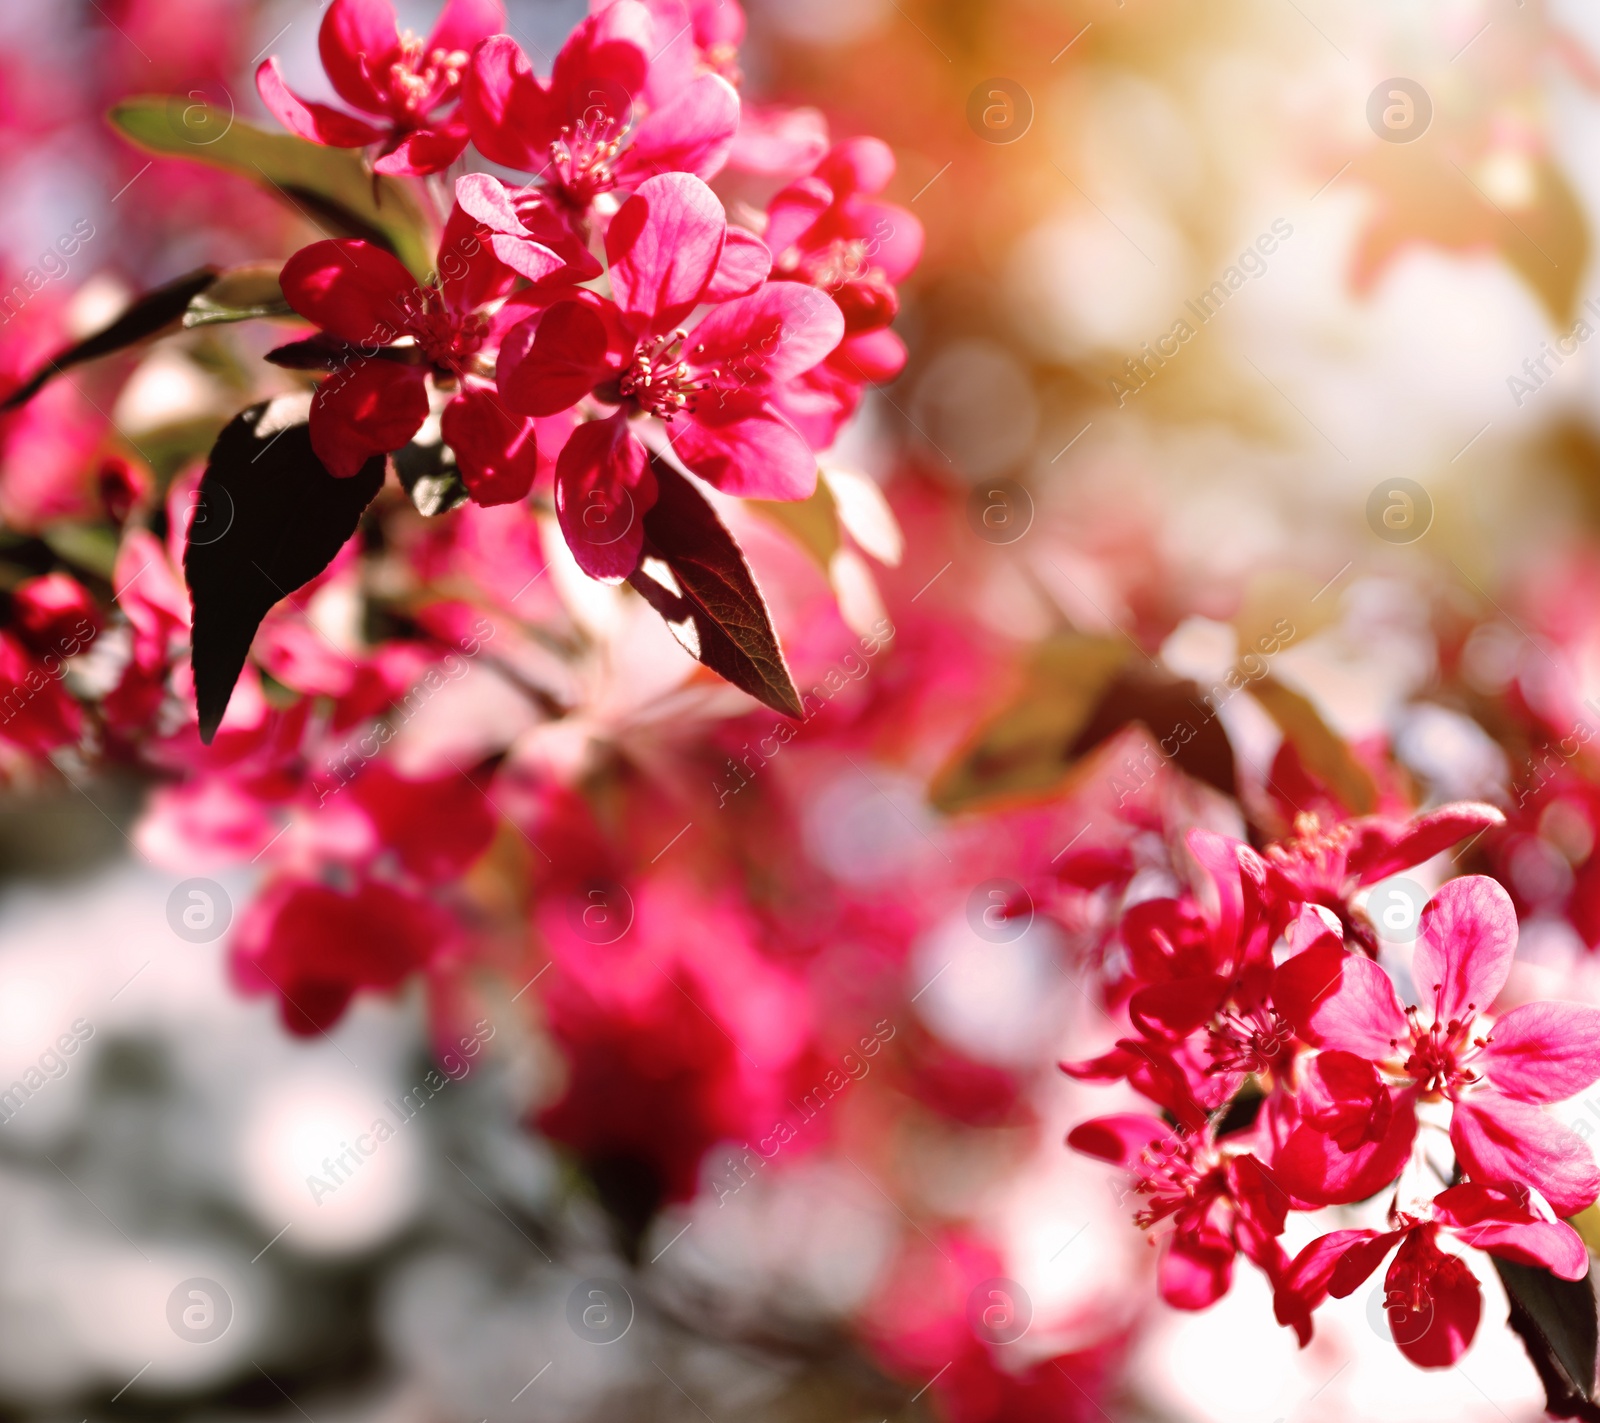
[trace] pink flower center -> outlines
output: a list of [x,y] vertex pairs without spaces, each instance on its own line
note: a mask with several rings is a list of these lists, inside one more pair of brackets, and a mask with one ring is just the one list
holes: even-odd
[[681,354],[688,333],[681,328],[639,348],[632,363],[619,379],[618,388],[621,394],[635,402],[640,410],[668,422],[682,411],[693,413],[700,392],[718,372],[714,369],[698,371]]
[[425,115],[443,103],[456,92],[469,57],[464,51],[428,50],[424,39],[407,30],[400,36],[400,57],[390,64],[387,77],[387,91],[405,115],[415,118]]
[[805,254],[788,253],[780,264],[781,270],[798,274],[809,284],[831,292],[862,276],[868,270],[867,245],[864,240],[836,238],[817,251]]
[[1146,1148],[1135,1167],[1137,1178],[1134,1193],[1149,1198],[1149,1204],[1135,1212],[1134,1220],[1139,1229],[1146,1230],[1195,1202],[1203,1194],[1212,1196],[1224,1189],[1220,1166],[1208,1149],[1204,1162],[1198,1161],[1196,1146],[1186,1139],[1169,1138]]
[[1208,1073],[1245,1072],[1260,1075],[1274,1071],[1293,1042],[1292,1029],[1271,1007],[1258,1006],[1243,1013],[1224,1008],[1207,1028],[1208,1037],[1207,1048],[1210,1061]]
[[562,126],[561,136],[550,144],[550,156],[556,183],[569,202],[578,209],[586,208],[595,197],[612,189],[616,183],[612,165],[622,146],[628,123],[597,104],[590,107],[576,123]]
[[[1411,1036],[1411,1052],[1404,1065],[1404,1070],[1425,1093],[1452,1095],[1457,1089],[1475,1084],[1482,1078],[1465,1065],[1486,1045],[1487,1037],[1472,1038],[1471,1033],[1476,1022],[1475,1005],[1469,1002],[1465,1018],[1421,1025],[1418,1007],[1412,1006],[1405,1009]],[[1393,1047],[1400,1048],[1399,1040],[1392,1040]]]
[[427,287],[422,290],[420,303],[409,299],[404,305],[405,330],[415,338],[418,347],[435,369],[460,375],[465,373],[482,345],[488,330],[488,318],[482,314],[456,315],[447,309],[436,287]]

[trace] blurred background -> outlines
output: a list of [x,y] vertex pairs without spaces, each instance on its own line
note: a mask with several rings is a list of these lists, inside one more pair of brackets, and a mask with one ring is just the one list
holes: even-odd
[[[1115,1035],[1085,974],[1109,909],[1091,873],[1036,889],[1067,849],[1143,853],[1107,826],[1148,786],[1127,745],[1036,808],[976,820],[948,768],[977,725],[1029,693],[1029,650],[1068,632],[1127,646],[1207,688],[1255,652],[1348,749],[1336,770],[1423,802],[1484,797],[1513,816],[1482,848],[1524,914],[1521,974],[1591,987],[1600,893],[1590,861],[1600,804],[1583,757],[1557,756],[1555,793],[1528,769],[1598,692],[1600,298],[1590,240],[1600,203],[1600,13],[1573,0],[749,0],[743,94],[821,110],[833,135],[879,134],[899,160],[888,196],[921,218],[928,241],[896,325],[912,353],[904,375],[870,397],[835,454],[889,493],[907,551],[873,586],[896,635],[848,714],[777,761],[769,812],[701,852],[693,879],[635,884],[652,954],[691,964],[709,943],[725,958],[680,1005],[590,1029],[535,984],[571,921],[556,898],[513,904],[516,871],[484,872],[469,889],[494,941],[470,979],[362,996],[331,1033],[298,1038],[229,979],[228,936],[272,860],[174,849],[147,815],[160,774],[63,762],[49,776],[11,765],[0,815],[0,1080],[43,1084],[0,1108],[0,1413],[7,1417],[368,1420],[767,1419],[1245,1420],[1538,1418],[1542,1396],[1489,1275],[1484,1330],[1457,1370],[1424,1375],[1398,1357],[1372,1298],[1330,1303],[1307,1352],[1271,1324],[1267,1285],[1249,1269],[1215,1310],[1183,1316],[1154,1301],[1149,1251],[1110,1172],[1067,1155],[1064,1129],[1111,1099],[1054,1071]],[[132,294],[197,265],[285,255],[315,233],[255,187],[122,145],[101,117],[118,96],[199,91],[266,125],[249,73],[270,52],[302,93],[325,98],[312,0],[18,0],[0,10],[0,258],[13,274],[85,222],[93,234],[34,300],[62,330],[88,331]],[[217,343],[186,337],[51,396],[53,414],[5,429],[4,518],[70,540],[45,501],[56,469],[90,464],[119,440],[176,467],[245,401],[237,365]],[[588,734],[648,758],[693,740],[716,775],[771,718],[667,720],[599,681],[586,685]],[[762,1107],[740,1115],[645,1060],[681,1051],[679,1077],[737,1051],[797,1123],[845,1053],[858,1053],[821,1129],[778,1158]],[[1218,712],[1264,824],[1286,728],[1248,694]],[[613,1113],[685,1175],[686,1189],[641,1188],[583,1125]],[[996,943],[967,910],[989,874],[1029,885],[1040,912]],[[543,68],[583,7],[509,0],[513,32]],[[774,596],[798,669],[820,678],[838,643],[807,634],[807,586]],[[1022,1331],[979,1336],[989,1281],[999,1281]],[[14,376],[35,358],[16,330],[0,330],[0,364]],[[785,555],[756,541],[751,558],[785,587]],[[349,1148],[380,1116],[395,1128],[370,1151]],[[678,822],[665,810],[646,819],[653,850]],[[401,20],[424,32],[436,7],[406,2]]]

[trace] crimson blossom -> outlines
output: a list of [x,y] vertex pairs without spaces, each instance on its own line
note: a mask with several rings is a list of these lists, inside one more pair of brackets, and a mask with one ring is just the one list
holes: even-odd
[[457,100],[468,59],[481,42],[505,27],[502,0],[449,0],[427,40],[399,30],[390,0],[333,0],[319,29],[319,52],[326,73],[338,95],[367,117],[359,117],[295,95],[286,85],[276,55],[262,62],[256,73],[257,90],[269,111],[295,135],[321,145],[345,148],[380,147],[371,167],[380,174],[421,176],[444,169],[460,155],[468,140],[468,129],[458,116],[440,113]]
[[1274,1000],[1305,1042],[1369,1063],[1386,1080],[1411,1088],[1407,1100],[1451,1102],[1450,1140],[1462,1167],[1478,1182],[1523,1182],[1538,1189],[1560,1215],[1572,1216],[1600,1196],[1600,1172],[1583,1141],[1539,1110],[1542,1104],[1568,1099],[1600,1078],[1600,1008],[1572,1003],[1536,1002],[1516,1007],[1494,1020],[1485,1015],[1506,982],[1517,941],[1516,915],[1505,889],[1487,876],[1468,876],[1446,883],[1426,906],[1410,969],[1421,1003],[1403,1009],[1389,974],[1373,961],[1332,944],[1313,947],[1282,964],[1274,985]]
[[1590,1261],[1584,1242],[1570,1226],[1540,1213],[1524,1188],[1466,1183],[1439,1192],[1422,1214],[1392,1211],[1392,1230],[1351,1229],[1332,1232],[1312,1242],[1294,1259],[1274,1295],[1278,1321],[1296,1328],[1303,1345],[1311,1338],[1310,1311],[1326,1297],[1344,1298],[1355,1291],[1399,1245],[1385,1279],[1385,1307],[1394,1341],[1405,1356],[1421,1367],[1448,1367],[1471,1345],[1481,1314],[1481,1291],[1472,1270],[1461,1256],[1440,1250],[1438,1238],[1441,1233],[1503,1259],[1545,1268],[1564,1280],[1584,1279]]
[[304,248],[286,262],[279,282],[294,311],[321,327],[323,336],[272,353],[280,363],[332,369],[312,403],[309,432],[314,450],[334,477],[352,477],[369,457],[400,449],[418,432],[429,412],[428,384],[452,393],[441,420],[467,490],[479,504],[507,503],[526,496],[536,470],[535,434],[530,421],[514,418],[492,393],[492,354],[502,332],[526,313],[533,289],[511,293],[519,275],[536,284],[556,276],[580,280],[597,272],[596,263],[559,233],[547,234],[556,247],[543,243],[522,221],[499,180],[478,173],[457,180],[456,199],[441,242],[439,273],[424,287],[390,253],[358,239],[325,240]]
[[[815,487],[818,466],[812,449],[778,407],[784,388],[828,356],[844,334],[844,317],[830,297],[810,285],[767,280],[771,256],[759,239],[728,224],[721,203],[700,178],[677,172],[645,180],[612,219],[605,236],[612,299],[575,289],[506,333],[499,366],[499,388],[508,408],[527,416],[554,416],[588,396],[607,413],[575,429],[556,463],[556,506],[564,534],[580,565],[593,577],[625,578],[638,564],[644,536],[640,518],[656,501],[646,445],[631,423],[638,416],[659,420],[660,440],[690,470],[729,494],[768,499],[805,499]],[[696,325],[683,324],[701,304],[710,308]]]

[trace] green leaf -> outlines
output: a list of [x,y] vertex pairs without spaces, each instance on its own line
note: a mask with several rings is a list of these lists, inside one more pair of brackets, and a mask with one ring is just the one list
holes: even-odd
[[280,263],[257,263],[225,271],[208,287],[191,298],[182,320],[183,327],[190,328],[262,318],[291,318],[296,315],[284,297],[279,282]]
[[212,450],[201,484],[183,562],[193,604],[192,661],[201,738],[209,744],[221,721],[259,624],[271,608],[323,571],[356,530],[362,513],[383,483],[387,463],[381,455],[370,459],[352,478],[336,479],[327,471],[310,447],[307,397],[286,396],[245,409],[225,427]]
[[[408,190],[392,178],[372,175],[357,152],[316,145],[293,135],[267,132],[236,118],[195,118],[196,105],[181,97],[151,95],[130,98],[113,105],[108,116],[113,126],[141,149],[161,156],[186,158],[240,174],[266,188],[331,236],[360,237],[392,251],[419,279],[427,277],[433,265],[426,218]],[[217,133],[217,137],[197,142],[196,133]]]
[[658,486],[658,500],[643,519],[645,539],[641,564],[628,581],[667,622],[676,639],[702,664],[774,710],[799,720],[804,712],[764,600],[739,547],[708,502],[688,480],[652,454],[651,461]]
[[82,340],[57,352],[0,403],[0,412],[12,410],[26,403],[57,375],[74,366],[123,350],[169,329],[175,330],[194,297],[205,291],[217,278],[216,268],[203,267],[139,297],[111,323]]
[[936,776],[931,789],[932,804],[947,813],[1035,798],[1053,793],[1067,776],[1076,758],[1073,749],[1109,686],[1131,653],[1124,641],[1072,633],[1050,640],[1038,647],[1011,698],[986,721]]
[[1594,1268],[1584,1280],[1566,1281],[1542,1268],[1495,1257],[1492,1261],[1506,1288],[1511,1307],[1509,1323],[1520,1337],[1547,1393],[1547,1412],[1560,1418],[1600,1419],[1600,1410],[1595,1407],[1597,1343],[1600,1333],[1600,1313],[1597,1309]]
[[448,512],[468,501],[469,494],[459,473],[452,450],[437,438],[431,443],[414,440],[392,455],[392,460],[399,480],[418,512],[427,517],[434,517]]
[[934,778],[931,803],[946,813],[1029,802],[1056,795],[1088,753],[1132,724],[1144,725],[1165,757],[1185,773],[1228,794],[1235,794],[1235,762],[1225,730],[1196,685],[1135,656],[1127,641],[1073,633],[1039,646],[1013,694]]
[[1369,815],[1376,808],[1376,787],[1370,774],[1355,757],[1343,740],[1328,727],[1311,701],[1268,675],[1246,688],[1265,709],[1297,752],[1302,766],[1335,793],[1346,809],[1355,815]]
[[116,534],[104,526],[62,521],[51,524],[41,531],[40,538],[59,559],[75,567],[108,580],[112,577],[118,546]]

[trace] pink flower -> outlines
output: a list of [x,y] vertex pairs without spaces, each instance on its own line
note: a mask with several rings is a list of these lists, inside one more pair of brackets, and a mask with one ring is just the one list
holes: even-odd
[[[550,416],[590,394],[616,413],[577,427],[563,450],[556,469],[556,502],[563,532],[581,566],[595,578],[625,578],[638,563],[644,533],[639,519],[654,503],[655,487],[644,446],[629,426],[633,417],[652,416],[669,426],[665,440],[687,468],[730,494],[771,499],[804,499],[816,485],[816,456],[774,403],[784,385],[822,360],[840,341],[844,319],[827,295],[795,283],[764,283],[770,257],[758,239],[728,226],[721,204],[701,179],[677,172],[647,179],[617,213],[605,234],[613,301],[583,291],[552,305],[507,335],[498,381],[507,406],[525,415]],[[681,325],[701,303],[712,308],[692,329]]]
[[580,217],[596,197],[618,188],[629,189],[652,175],[678,171],[709,179],[724,165],[738,125],[739,98],[731,86],[715,74],[686,72],[666,93],[652,66],[672,37],[637,0],[618,0],[580,23],[557,56],[548,85],[539,80],[522,50],[509,36],[497,35],[475,52],[463,86],[463,109],[476,147],[491,161],[540,176],[547,191]]
[[1582,1240],[1568,1224],[1537,1215],[1525,1190],[1508,1183],[1493,1185],[1470,1183],[1448,1188],[1433,1199],[1428,1217],[1397,1213],[1396,1228],[1388,1232],[1360,1229],[1336,1231],[1311,1243],[1295,1258],[1275,1291],[1275,1311],[1280,1322],[1295,1327],[1303,1347],[1312,1338],[1311,1311],[1328,1295],[1343,1299],[1361,1286],[1396,1245],[1400,1246],[1386,1275],[1384,1302],[1392,1336],[1403,1354],[1420,1367],[1448,1367],[1470,1347],[1482,1312],[1478,1281],[1463,1258],[1441,1251],[1436,1240],[1441,1231],[1500,1258],[1547,1269],[1563,1279],[1580,1280],[1588,1273],[1589,1257]]
[[1369,925],[1350,910],[1349,897],[1358,889],[1422,863],[1465,838],[1505,822],[1503,814],[1492,806],[1467,801],[1442,806],[1407,822],[1373,815],[1324,827],[1316,813],[1297,817],[1293,836],[1262,851],[1268,870],[1268,886],[1288,904],[1310,903],[1323,905],[1339,915],[1349,936],[1373,954],[1377,946]]
[[333,369],[313,400],[310,421],[312,448],[335,477],[351,477],[368,458],[401,448],[415,435],[429,412],[428,383],[455,392],[442,414],[443,433],[470,494],[482,505],[516,501],[526,495],[537,466],[532,422],[510,415],[492,391],[490,357],[503,329],[520,318],[526,308],[515,295],[491,317],[483,308],[507,296],[519,275],[537,283],[560,273],[571,277],[590,272],[589,267],[572,268],[563,255],[537,240],[517,215],[502,184],[485,174],[458,179],[455,204],[441,240],[440,272],[424,287],[392,255],[364,241],[345,239],[317,242],[292,255],[280,275],[285,297],[297,312],[322,328],[323,336],[272,353],[280,363]]
[[1467,876],[1443,885],[1424,910],[1411,970],[1423,1004],[1403,1009],[1388,974],[1373,961],[1331,942],[1315,946],[1283,963],[1274,982],[1273,999],[1306,1043],[1351,1054],[1374,1065],[1388,1079],[1408,1083],[1420,1101],[1448,1099],[1453,1105],[1450,1135],[1458,1160],[1476,1181],[1523,1181],[1537,1188],[1560,1215],[1570,1216],[1593,1202],[1600,1191],[1600,1172],[1583,1141],[1538,1110],[1541,1104],[1567,1099],[1600,1078],[1600,1007],[1540,1001],[1512,1009],[1493,1022],[1483,1016],[1506,982],[1518,937],[1515,912],[1504,889],[1486,876]]
[[284,879],[254,902],[243,919],[230,947],[233,981],[245,993],[276,992],[284,1025],[296,1035],[309,1036],[324,1031],[340,1018],[357,989],[394,990],[413,972],[426,966],[449,941],[453,928],[447,915],[429,901],[373,880],[363,880],[350,895],[299,879]]
[[301,99],[286,87],[276,56],[263,61],[256,74],[257,88],[265,105],[292,133],[321,145],[348,148],[382,145],[373,166],[378,173],[421,176],[444,169],[460,155],[468,139],[467,127],[458,117],[442,118],[439,112],[456,100],[471,53],[506,23],[501,0],[449,0],[426,41],[409,32],[399,33],[390,0],[333,0],[319,31],[319,49],[325,71],[341,98],[371,119],[353,116],[324,104]]
[[1270,1172],[1253,1154],[1226,1152],[1219,1147],[1210,1129],[1174,1132],[1160,1119],[1134,1113],[1096,1118],[1076,1126],[1066,1140],[1075,1149],[1130,1170],[1135,1176],[1134,1193],[1149,1200],[1134,1218],[1142,1230],[1171,1221],[1160,1269],[1160,1288],[1163,1298],[1176,1308],[1200,1310],[1214,1303],[1229,1290],[1235,1254],[1242,1252],[1276,1282],[1288,1260],[1276,1239],[1283,1231],[1289,1199],[1273,1180]]

